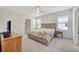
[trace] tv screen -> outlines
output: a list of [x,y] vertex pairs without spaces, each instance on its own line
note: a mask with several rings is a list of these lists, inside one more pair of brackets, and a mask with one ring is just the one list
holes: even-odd
[[11,21],[8,21],[7,24],[7,30],[11,35]]

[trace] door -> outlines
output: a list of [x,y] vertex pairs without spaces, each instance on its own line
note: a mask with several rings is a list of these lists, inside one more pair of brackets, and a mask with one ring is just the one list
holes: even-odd
[[79,9],[77,9],[75,13],[75,40],[77,43],[78,45],[79,41]]
[[[78,15],[78,44],[79,44],[79,15]],[[79,14],[79,13],[78,13]]]
[[27,19],[26,18],[25,27],[25,33],[28,33],[30,31],[31,27],[31,20]]

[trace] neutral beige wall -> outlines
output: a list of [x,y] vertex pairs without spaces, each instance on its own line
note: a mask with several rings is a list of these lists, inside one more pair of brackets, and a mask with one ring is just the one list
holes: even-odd
[[22,35],[22,51],[25,50],[25,46],[26,44],[25,39],[26,41],[25,36],[26,38],[25,31],[25,21],[29,18],[31,18],[26,15],[21,14],[16,12],[5,9],[0,8],[0,28],[4,28],[3,29],[5,28],[5,30],[7,26],[5,25],[7,25],[7,21],[10,20],[12,21],[12,32],[14,32],[18,34]]
[[[22,22],[23,24],[24,16],[17,13],[13,12],[9,10],[4,9],[0,9],[0,25],[4,25],[2,26],[5,27],[6,27],[8,19],[9,20],[13,21],[12,22],[12,31],[18,33],[20,33],[20,35],[23,29],[22,24],[23,26]],[[4,24],[2,24],[2,23],[3,23]]]
[[58,12],[45,15],[38,17],[39,18],[42,20],[42,23],[57,23],[57,17],[59,16],[63,16],[68,15],[69,17],[68,27],[69,27],[68,31],[63,31],[64,37],[65,38],[72,38],[72,9],[67,9],[69,10],[66,10]]

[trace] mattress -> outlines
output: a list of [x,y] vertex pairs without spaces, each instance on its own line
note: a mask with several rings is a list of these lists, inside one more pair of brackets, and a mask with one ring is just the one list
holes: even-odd
[[54,31],[51,33],[44,31],[31,31],[28,33],[28,37],[35,40],[45,44],[48,45],[48,44],[52,39],[54,36]]

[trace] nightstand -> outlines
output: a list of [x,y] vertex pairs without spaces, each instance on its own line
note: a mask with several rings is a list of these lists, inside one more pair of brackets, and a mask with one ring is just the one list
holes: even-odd
[[58,37],[63,38],[63,32],[61,31],[56,31],[55,33],[55,37]]

